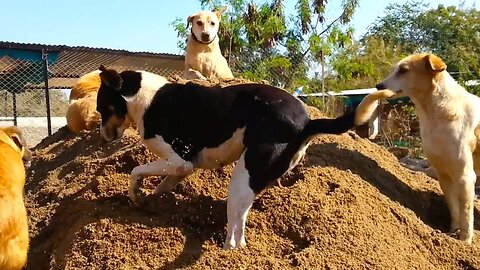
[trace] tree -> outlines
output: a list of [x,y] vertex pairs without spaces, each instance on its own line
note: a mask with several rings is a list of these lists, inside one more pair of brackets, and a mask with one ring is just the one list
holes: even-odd
[[[220,25],[220,46],[235,73],[247,79],[255,80],[266,79],[272,84],[291,90],[297,86],[305,84],[308,80],[308,75],[315,63],[323,59],[337,48],[341,47],[348,43],[353,31],[345,26],[349,23],[355,9],[359,5],[359,0],[343,0],[342,11],[336,18],[325,18],[325,11],[327,4],[327,0],[297,0],[295,7],[295,14],[286,15],[283,0],[268,0],[258,4],[254,2],[243,0],[200,0],[203,9],[211,10],[226,4],[229,8]],[[179,47],[184,48],[188,31],[183,18],[178,18],[172,24],[178,33],[180,38]]]
[[[410,2],[403,5],[390,5],[387,9],[387,14],[383,17],[378,19],[373,27],[369,31],[364,38],[375,37],[383,39],[387,45],[392,47],[401,46],[406,53],[421,52],[432,52],[443,58],[448,67],[448,71],[457,79],[462,82],[473,79],[480,78],[480,11],[473,9],[460,9],[453,6],[447,7],[440,5],[434,9],[426,9],[427,6],[418,2]],[[478,85],[477,88],[466,88],[470,91],[479,93]]]
[[460,10],[454,7],[448,7],[440,6],[436,9],[427,11],[419,16],[420,30],[423,35],[422,40],[426,48],[443,57],[448,67],[448,70],[461,80],[477,79],[480,78],[480,12],[474,9],[466,10]]
[[423,50],[420,29],[418,18],[425,11],[428,6],[421,2],[408,2],[404,4],[389,4],[385,10],[385,16],[377,18],[362,39],[362,41],[372,36],[380,38],[389,46],[401,46],[406,53],[412,53],[419,50]]
[[391,71],[392,65],[405,56],[403,48],[399,46],[395,47],[388,46],[381,38],[375,37],[369,37],[358,43],[355,43],[339,51],[332,56],[329,63],[334,72],[327,77],[326,82],[328,89],[333,90],[340,90],[362,88],[371,88],[388,75]]

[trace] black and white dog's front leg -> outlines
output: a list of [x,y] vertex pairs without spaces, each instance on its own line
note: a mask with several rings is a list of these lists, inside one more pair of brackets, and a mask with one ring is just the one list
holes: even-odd
[[232,173],[232,178],[229,185],[227,207],[227,217],[228,221],[227,226],[227,236],[224,245],[224,249],[233,249],[242,247],[246,245],[245,234],[245,227],[248,213],[253,203],[255,196],[254,191],[250,188],[249,181],[250,176],[245,166],[245,151],[240,158]]
[[178,157],[171,157],[166,159],[162,159],[149,163],[135,167],[131,173],[131,179],[129,191],[129,197],[135,204],[139,204],[140,187],[139,182],[143,177],[150,176],[159,176],[163,175],[167,176],[162,181],[155,190],[155,193],[161,193],[172,189],[180,181],[193,171],[193,163],[184,160],[177,156]]
[[165,176],[155,189],[154,194],[161,194],[168,191],[172,190],[178,183],[187,177],[190,173],[183,175],[169,175]]

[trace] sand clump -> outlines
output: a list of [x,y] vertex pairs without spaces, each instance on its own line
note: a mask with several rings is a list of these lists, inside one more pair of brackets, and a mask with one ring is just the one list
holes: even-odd
[[[135,130],[129,129],[122,139],[108,144],[101,144],[98,131],[85,132],[75,135],[62,128],[36,146],[27,177],[26,200],[29,217],[31,244],[27,269],[312,269],[480,269],[480,235],[476,229],[473,245],[467,245],[445,234],[449,221],[447,206],[444,202],[437,182],[421,173],[411,171],[401,166],[393,155],[383,148],[351,132],[341,135],[322,135],[314,140],[303,163],[281,179],[282,186],[272,186],[257,197],[249,216],[246,233],[248,248],[226,251],[221,248],[225,237],[227,188],[232,167],[215,170],[198,170],[170,192],[160,196],[148,195],[145,206],[135,207],[128,198],[129,173],[136,166],[156,159],[142,144]],[[144,184],[147,194],[160,181],[153,177],[145,180]],[[322,116],[317,110],[308,108],[313,118]],[[480,222],[476,217],[475,224],[477,230]]]

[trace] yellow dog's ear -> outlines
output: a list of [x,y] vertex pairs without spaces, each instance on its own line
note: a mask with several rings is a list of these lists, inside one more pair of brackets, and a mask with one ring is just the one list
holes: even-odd
[[23,149],[25,142],[23,139],[22,134],[22,132],[20,128],[16,126],[8,126],[1,129],[12,139],[12,140],[17,146],[20,150]]
[[10,127],[5,127],[1,128],[6,135],[11,138],[12,142],[17,146],[19,150],[23,160],[28,160],[31,156],[31,152],[28,148],[27,142],[26,141],[22,134],[22,130],[16,126],[8,126]]
[[21,141],[21,139],[19,135],[14,133],[15,134],[10,134],[10,136],[12,140],[17,146],[20,150],[23,150],[24,147]]
[[223,6],[221,7],[220,7],[217,9],[213,11],[220,20],[222,15],[227,9],[227,6]]
[[435,72],[441,72],[445,70],[446,70],[447,66],[440,57],[437,56],[433,54],[428,54],[424,57],[424,61],[425,59],[427,69],[428,69]]
[[186,28],[188,29],[190,25],[191,24],[192,24],[195,17],[196,15],[197,17],[197,13],[192,15],[191,15],[187,17],[187,24]]
[[30,151],[27,149],[25,144],[26,144],[24,140],[21,136],[21,134],[13,133],[9,134],[9,136],[19,149],[23,160],[29,160],[31,155]]

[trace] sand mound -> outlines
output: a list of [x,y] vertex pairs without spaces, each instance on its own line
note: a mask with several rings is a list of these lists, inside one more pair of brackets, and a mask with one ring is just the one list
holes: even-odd
[[223,87],[231,85],[250,83],[254,83],[267,84],[269,83],[265,80],[262,80],[258,82],[252,82],[252,81],[241,78],[213,78],[206,80],[187,80],[178,75],[173,75],[167,78],[170,82],[184,84],[188,82],[193,82],[200,85],[207,86],[219,86]]
[[[304,163],[282,179],[283,187],[274,186],[259,195],[252,208],[247,225],[247,248],[234,251],[225,251],[220,248],[225,237],[227,188],[231,167],[210,171],[198,171],[180,184],[175,190],[160,197],[148,197],[148,206],[141,208],[132,205],[127,195],[130,170],[135,166],[153,160],[154,156],[141,145],[134,130],[129,130],[123,139],[107,144],[101,144],[96,131],[82,133],[77,137],[63,128],[37,145],[28,175],[26,192],[31,234],[31,246],[28,269],[284,269],[292,268],[311,269],[480,269],[480,236],[476,230],[473,246],[469,246],[443,233],[448,225],[448,213],[436,182],[422,174],[409,171],[401,166],[393,155],[384,149],[351,133],[338,136],[320,136],[309,149]],[[146,190],[151,190],[158,179],[145,179]]]

